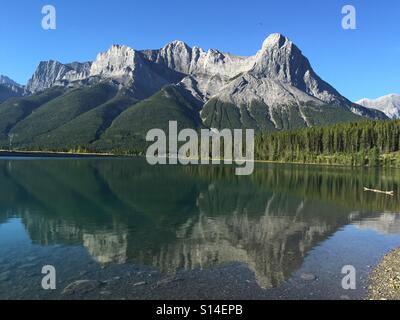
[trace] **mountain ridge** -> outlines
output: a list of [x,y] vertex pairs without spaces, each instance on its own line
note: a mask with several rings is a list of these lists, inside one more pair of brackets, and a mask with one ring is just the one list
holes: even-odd
[[[182,41],[176,40],[166,44],[163,48],[154,50],[136,50],[124,45],[112,45],[108,51],[99,53],[93,62],[63,64],[53,60],[41,62],[27,85],[27,91],[34,93],[49,88],[54,85],[73,85],[73,83],[86,80],[89,84],[94,82],[89,80],[98,77],[102,79],[112,79],[123,85],[138,86],[139,90],[148,91],[142,98],[149,96],[168,84],[177,84],[190,91],[201,101],[206,102],[233,79],[240,76],[244,73],[263,74],[265,78],[274,79],[284,83],[288,83],[309,95],[327,104],[344,104],[351,112],[364,116],[372,115],[369,110],[354,104],[342,96],[330,85],[321,79],[313,70],[308,60],[293,42],[279,33],[275,33],[266,38],[261,48],[255,55],[247,57],[238,56],[213,49],[206,51],[196,46],[190,47]],[[145,81],[150,88],[144,90],[140,83]]]
[[0,103],[12,97],[18,97],[22,96],[25,90],[24,87],[8,77],[3,75],[0,75]]
[[389,118],[396,119],[400,119],[400,95],[392,93],[375,99],[371,99],[365,98],[358,101],[356,103],[368,108],[376,109],[380,111],[385,113]]
[[[257,131],[275,131],[341,122],[356,121],[367,119],[388,119],[383,113],[352,103],[316,74],[309,61],[292,41],[280,34],[272,34],[264,41],[260,50],[252,56],[242,57],[212,49],[206,51],[196,46],[191,47],[179,40],[170,42],[160,49],[150,50],[138,50],[122,45],[113,45],[109,50],[99,53],[94,61],[63,64],[54,60],[42,61],[26,86],[24,104],[45,94],[50,90],[62,90],[62,94],[56,97],[57,103],[49,101],[42,105],[24,109],[23,118],[13,118],[7,132],[2,132],[3,136],[12,135],[19,136],[13,140],[18,145],[25,148],[41,148],[62,146],[77,147],[87,147],[100,146],[109,150],[116,141],[128,141],[118,145],[120,149],[135,149],[137,145],[143,145],[146,130],[153,128],[166,128],[169,121],[178,121],[194,129],[207,128],[251,128]],[[112,92],[112,96],[103,95],[105,99],[98,100],[99,88]],[[0,103],[0,117],[3,110],[9,110],[10,105],[19,101]],[[75,139],[76,144],[68,142],[79,132],[83,132],[87,139]],[[123,89],[125,98],[115,101],[115,96]],[[86,121],[93,132],[89,132],[83,127]],[[95,115],[93,123],[87,113]],[[119,112],[110,112],[113,107]],[[69,114],[66,110],[79,113]],[[87,120],[74,120],[79,117]],[[0,142],[4,146],[6,141]]]

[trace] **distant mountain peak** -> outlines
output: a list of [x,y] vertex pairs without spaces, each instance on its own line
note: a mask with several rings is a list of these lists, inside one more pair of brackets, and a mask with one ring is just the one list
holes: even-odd
[[374,99],[364,98],[355,103],[371,109],[375,109],[385,113],[389,118],[396,119],[400,119],[400,95],[398,94],[393,93]]
[[170,42],[164,47],[168,46],[183,47],[190,48],[184,41],[178,40],[174,40]]
[[4,84],[9,85],[22,87],[22,86],[13,80],[9,78],[10,77],[4,75],[0,75],[0,84]]
[[0,75],[0,103],[12,97],[18,97],[23,95],[25,90],[24,87],[8,77],[4,75]]

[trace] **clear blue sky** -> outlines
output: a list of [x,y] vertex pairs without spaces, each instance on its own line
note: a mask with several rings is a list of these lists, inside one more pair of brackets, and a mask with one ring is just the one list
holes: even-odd
[[[241,55],[253,55],[261,46],[263,41],[270,33],[279,32],[293,40],[310,60],[316,72],[348,98],[355,100],[364,97],[375,97],[390,93],[400,93],[400,1],[396,0],[301,0],[248,0],[244,1],[212,0],[191,1],[187,0],[140,0],[46,0],[2,0],[0,15],[0,72],[24,84],[34,71],[39,61],[51,59],[65,62],[93,60],[98,52],[107,50],[114,43],[125,44],[137,49],[158,48],[172,40],[180,39],[192,46],[197,45],[205,49],[212,48]],[[47,4],[53,4],[57,10],[57,31],[44,31],[41,27],[41,7]],[[341,8],[346,4],[353,4],[357,10],[357,30],[342,30],[341,25]]]

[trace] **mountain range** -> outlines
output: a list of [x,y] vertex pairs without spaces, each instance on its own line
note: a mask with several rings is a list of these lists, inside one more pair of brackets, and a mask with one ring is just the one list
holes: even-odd
[[23,95],[25,91],[24,87],[20,85],[6,76],[0,75],[0,103],[4,102],[6,100],[11,97],[19,97]]
[[376,99],[370,99],[364,98],[356,103],[365,107],[376,109],[385,113],[389,118],[396,119],[400,119],[400,94],[390,94]]
[[206,51],[198,47],[190,47],[182,41],[174,41],[157,50],[136,50],[126,46],[114,45],[106,52],[99,54],[93,62],[76,62],[65,64],[55,61],[42,61],[24,88],[5,77],[0,87],[4,91],[0,106],[0,147],[7,148],[10,142],[16,147],[40,150],[58,150],[82,147],[94,151],[135,151],[142,148],[147,130],[154,128],[168,129],[168,121],[178,121],[179,128],[252,128],[258,131],[273,131],[367,119],[388,119],[383,112],[351,102],[315,73],[309,61],[295,44],[281,34],[272,34],[264,42],[260,50],[254,56],[242,57],[212,49]]

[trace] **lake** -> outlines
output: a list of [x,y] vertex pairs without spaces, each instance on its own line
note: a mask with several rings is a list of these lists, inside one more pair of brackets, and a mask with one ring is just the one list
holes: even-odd
[[[365,297],[369,273],[385,253],[400,245],[400,171],[394,170],[266,164],[257,164],[252,176],[235,176],[234,166],[150,166],[141,158],[0,158],[0,299],[361,299]],[[56,290],[43,290],[41,268],[50,264],[56,268]],[[347,265],[355,266],[356,274],[356,290],[342,289],[342,268]],[[395,190],[395,196],[363,192],[363,186],[384,190]]]

